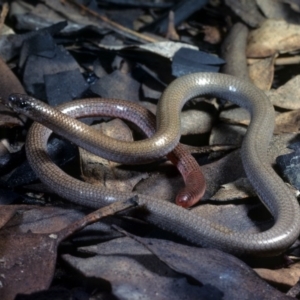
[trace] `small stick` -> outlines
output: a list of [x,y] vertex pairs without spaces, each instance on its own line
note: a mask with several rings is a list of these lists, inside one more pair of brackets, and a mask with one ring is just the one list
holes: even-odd
[[88,8],[83,5],[76,2],[72,0],[65,0],[65,2],[68,2],[78,7],[84,11],[97,18],[106,23],[110,28],[116,32],[121,34],[127,37],[138,41],[142,43],[153,43],[157,42],[161,40],[136,32],[117,23],[111,20],[105,16],[100,15],[94,11]]
[[166,34],[166,38],[169,39],[178,41],[179,39],[179,35],[177,34],[174,22],[174,13],[172,10],[169,12],[168,21],[168,26]]
[[9,10],[9,6],[7,2],[5,2],[2,7],[2,10],[0,16],[0,31],[1,33],[5,20]]
[[228,151],[237,149],[240,146],[236,145],[217,145],[199,146],[192,146],[184,144],[183,146],[192,154],[204,154],[223,151]]
[[60,242],[76,232],[81,230],[87,226],[88,225],[96,222],[103,218],[114,214],[125,210],[138,205],[137,200],[138,196],[134,196],[133,198],[128,199],[124,201],[118,201],[111,204],[107,206],[101,208],[93,212],[92,213],[62,229],[62,230],[57,233],[57,237],[58,242]]
[[300,62],[300,57],[299,55],[297,56],[289,57],[277,58],[275,61],[275,65],[282,65],[299,64]]

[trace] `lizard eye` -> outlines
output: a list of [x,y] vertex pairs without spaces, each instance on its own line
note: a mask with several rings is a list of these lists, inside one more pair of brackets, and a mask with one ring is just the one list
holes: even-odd
[[14,107],[18,108],[25,109],[30,107],[30,102],[27,96],[25,95],[13,94],[9,96],[9,105],[10,107]]

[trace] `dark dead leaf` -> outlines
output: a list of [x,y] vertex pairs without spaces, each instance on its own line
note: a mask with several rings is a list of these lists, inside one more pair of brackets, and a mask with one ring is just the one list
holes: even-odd
[[[36,9],[32,11],[33,14],[37,14],[40,18],[41,17],[48,22],[52,23],[56,23],[58,16],[66,20],[70,21],[69,29],[67,28],[68,31],[72,31],[81,29],[86,26],[93,26],[100,33],[104,33],[108,31],[108,27],[104,24],[91,15],[83,14],[81,12],[76,6],[68,5],[65,3],[63,3],[59,0],[47,0],[43,2],[47,8],[43,8],[44,14],[40,15],[36,7]],[[38,9],[41,10],[41,8]]]
[[55,235],[38,235],[30,233],[16,233],[9,231],[5,231],[1,230],[0,239],[5,242],[0,244],[0,255],[1,257],[0,268],[2,276],[0,293],[1,299],[7,300],[12,299],[19,293],[30,293],[48,288],[51,282],[54,273],[56,257],[57,239],[56,241]]
[[289,290],[287,293],[287,295],[292,297],[297,298],[299,296],[300,292],[300,280],[298,280],[296,284],[290,289]]
[[130,74],[121,72],[120,70],[115,70],[115,71],[101,78],[91,87],[91,91],[100,96],[104,98],[111,98],[127,100],[134,101],[139,101],[139,95],[140,83],[133,78]]
[[[0,94],[0,98],[7,99],[9,95],[13,92],[21,93],[25,93],[24,89],[19,80],[0,56],[0,87],[1,85]],[[20,117],[11,110],[5,106],[0,102],[0,127],[6,126],[7,127],[22,126],[26,119],[24,116],[20,116]]]
[[[147,42],[154,42],[158,40],[155,38],[145,34],[140,33],[125,27],[118,23],[108,18],[107,15],[110,11],[106,11],[106,14],[103,14],[103,11],[99,9],[98,5],[96,3],[92,2],[86,5],[77,2],[73,0],[64,0],[64,8],[60,7],[59,9],[62,13],[67,15],[67,17],[72,19],[73,15],[69,16],[66,12],[70,9],[75,9],[74,14],[77,18],[78,15],[83,15],[82,12],[88,17],[84,21],[86,24],[90,19],[97,22],[95,27],[96,31],[100,26],[100,32],[103,33],[103,29],[109,29],[117,33],[142,43]],[[57,1],[47,1],[48,6],[54,2],[59,2]],[[59,8],[53,7],[56,11]]]
[[[45,99],[45,76],[54,74],[62,72],[72,71],[76,70],[80,68],[78,64],[65,48],[56,45],[53,40],[51,40],[52,46],[47,48],[47,55],[45,56],[39,53],[40,48],[37,43],[36,54],[31,54],[27,57],[26,62],[24,68],[23,78],[25,86],[27,91],[34,95],[38,98]],[[49,49],[53,49],[52,56],[49,56]],[[44,51],[44,47],[41,48],[42,54]],[[35,40],[39,38],[40,37],[35,37]]]
[[[134,8],[134,9],[127,7],[124,6],[119,8],[112,8],[107,10],[106,12],[106,16],[111,20],[127,28],[134,29],[133,26],[134,28],[133,20],[135,20],[139,18],[139,17],[143,12],[144,11],[140,8]],[[97,6],[97,8],[101,14],[101,7],[100,9]]]
[[193,45],[189,45],[184,43],[169,41],[160,41],[162,42],[151,43],[140,45],[137,47],[139,48],[159,55],[166,58],[172,59],[177,51],[178,51],[183,48],[189,49],[197,51],[198,49],[199,48]]
[[20,196],[15,192],[11,190],[9,190],[5,188],[0,188],[0,205],[6,205],[14,203]]
[[79,299],[83,299],[80,297],[88,297],[88,295],[82,291],[75,290],[71,291],[60,287],[55,288],[38,292],[32,293],[29,295],[24,294],[20,294],[16,296],[15,300],[60,300]]
[[181,188],[183,188],[184,184],[183,180],[179,173],[174,166],[170,163],[166,163],[164,164],[160,164],[158,169],[153,170],[147,174],[150,174],[149,178],[146,178],[140,181],[134,188],[135,192],[151,196],[156,198],[173,202],[177,194]]
[[292,10],[291,6],[287,5],[286,4],[284,0],[256,0],[256,2],[259,8],[268,19],[278,19],[276,20],[282,19],[288,22],[288,23],[299,24],[300,20],[299,14]]
[[259,24],[265,20],[258,8],[255,1],[249,1],[229,0],[225,0],[226,5],[232,9],[238,17],[242,19],[245,23],[252,27],[256,27],[260,25]]
[[1,274],[1,284],[0,293],[1,299],[6,300],[13,299],[19,293],[29,293],[48,288],[52,280],[56,261],[56,250],[58,245],[57,236],[53,233],[63,228],[79,216],[74,211],[70,211],[57,208],[45,208],[25,206],[9,206],[11,207],[2,206],[0,211],[5,220],[0,231],[0,254],[1,260],[0,264]]
[[[115,5],[129,1],[117,0],[77,2],[77,7],[69,4],[74,0],[48,0],[37,3],[13,1],[21,10],[12,10],[9,24],[17,24],[18,32],[36,29],[61,20],[68,20],[70,24],[62,23],[25,35],[0,37],[0,52],[8,58],[17,75],[24,75],[30,90],[44,98],[62,101],[81,96],[86,87],[82,74],[87,76],[87,81],[91,86],[99,78],[95,85],[102,96],[138,100],[143,96],[148,100],[157,100],[165,86],[172,78],[170,70],[175,51],[189,46],[188,55],[184,55],[183,65],[195,67],[199,60],[189,61],[192,52],[199,54],[198,47],[186,44],[197,41],[197,45],[209,53],[217,53],[216,47],[203,42],[202,28],[216,28],[224,31],[235,18],[227,8],[220,15],[217,8],[224,7],[222,2],[213,1],[202,11],[189,18],[188,22],[179,27],[175,28],[180,16],[188,16],[202,1],[179,1],[174,21],[162,14],[170,15],[169,10],[144,10],[145,14],[139,21],[146,23],[156,18],[159,29],[166,20],[179,35],[182,43],[169,42],[162,37],[153,36],[149,40],[156,42],[144,44],[146,35],[126,31],[118,22],[131,28],[142,9],[134,10]],[[193,255],[195,247],[179,251],[171,263],[165,259],[163,263],[148,251],[136,254],[136,246],[112,242],[79,250],[79,258],[71,257],[73,266],[91,276],[95,274],[97,278],[87,278],[86,282],[94,287],[91,297],[106,299],[131,299],[135,296],[145,299],[217,299],[232,298],[241,299],[245,292],[252,292],[250,299],[258,299],[264,293],[275,299],[284,299],[284,295],[280,298],[260,283],[253,290],[252,273],[247,277],[235,270],[241,270],[224,255],[219,260],[220,268],[209,258],[206,265],[206,255],[201,256],[201,263]],[[7,239],[7,246],[13,249],[10,254],[5,253],[6,260],[0,260],[0,268],[4,268],[2,262],[13,262],[18,274],[10,274],[2,283],[11,282],[20,288],[34,275],[39,278],[35,281],[36,289],[47,287],[53,273],[58,239],[52,241],[58,231],[72,221],[61,212],[55,218],[48,210],[20,208],[0,211],[4,228],[0,234]],[[222,153],[212,152],[210,157],[197,155],[198,160],[207,164],[202,168],[209,182],[203,205],[191,209],[201,216],[235,230],[247,232],[259,232],[272,226],[272,218],[260,202],[246,189],[242,179],[245,175],[238,150],[218,160]],[[167,163],[144,166],[150,179],[135,185],[142,177],[139,167],[126,167],[103,161],[92,159],[88,161],[90,174],[83,173],[93,183],[100,184],[99,179],[112,188],[135,189],[154,197],[174,199],[174,195],[184,182],[174,167]],[[284,14],[298,7],[296,0],[277,0],[272,8],[269,1],[257,1],[261,8],[253,1],[241,1],[227,0],[226,2],[239,18],[256,27],[264,18],[261,11],[268,15],[280,15],[286,19],[292,16]],[[214,128],[210,141],[215,146],[207,146],[206,150],[226,149],[221,144],[234,144],[239,147],[248,123],[248,116],[226,107],[226,112],[221,114],[222,121],[243,125],[237,126],[220,124]],[[215,111],[207,110],[199,112],[198,108],[183,112],[183,118],[190,124],[183,131],[190,135],[206,133],[200,138],[208,139]],[[118,236],[119,232],[111,235],[110,226],[117,220],[125,224],[123,218],[110,218],[110,222],[94,224],[72,238],[72,246],[83,241],[89,244]],[[260,61],[250,61],[252,75],[259,87],[268,90],[273,79],[274,56]],[[269,152],[273,163],[278,153],[288,153],[287,143],[298,138],[295,134],[283,134],[274,137]],[[297,126],[297,111],[278,117],[281,127],[281,132],[294,130]],[[295,46],[287,29],[281,40],[277,41],[271,51],[289,51]],[[282,104],[289,93],[291,99],[298,97],[296,80],[284,96],[279,96],[283,108],[297,107],[295,102],[289,100]],[[7,195],[5,190],[1,189],[0,203],[13,199],[17,194]],[[291,282],[287,273],[281,281],[290,287],[298,273],[297,269]],[[146,225],[136,221],[133,226],[144,235]],[[67,292],[60,294],[52,293],[52,298],[63,294],[66,298],[79,297]],[[20,168],[23,178],[32,180],[27,170]],[[15,180],[15,187],[25,188],[26,182]],[[169,255],[174,244],[163,244]],[[18,124],[3,118],[2,122],[8,125]],[[200,272],[209,274],[208,278],[201,279]],[[70,234],[77,228],[70,228],[63,233]],[[203,115],[207,122],[203,128],[201,119]],[[23,43],[20,59],[16,56]],[[177,273],[165,265],[178,268]],[[121,137],[125,135],[120,129],[116,129]],[[5,240],[0,250],[6,251]],[[212,255],[219,256],[212,250],[206,250]],[[278,11],[278,2],[285,9]],[[40,192],[44,194],[46,190],[40,185]],[[210,41],[220,37],[216,33]],[[73,213],[79,218],[84,213]],[[185,259],[192,259],[187,263],[181,263]],[[105,166],[98,172],[98,165]],[[207,60],[203,66],[211,66]],[[25,137],[25,129],[19,136]],[[234,284],[228,278],[237,279]],[[142,45],[131,45],[137,41]],[[262,47],[262,42],[258,41],[258,47]],[[15,281],[22,278],[18,286]],[[226,19],[219,17],[225,13]],[[275,26],[270,29],[273,35]],[[43,296],[36,294],[32,298]],[[32,263],[31,268],[25,263]],[[202,262],[208,270],[203,269]],[[288,23],[288,27],[296,26]],[[66,49],[74,56],[74,60]],[[43,263],[50,265],[48,269]],[[52,36],[56,33],[54,42]]]
[[193,213],[212,222],[219,224],[235,232],[237,231],[247,233],[247,234],[256,233],[270,229],[273,225],[273,220],[271,216],[262,204],[257,199],[251,198],[237,198],[238,193],[234,193],[234,195],[231,195],[231,200],[222,201],[222,206],[219,201],[208,201],[192,209]]
[[[209,144],[212,145],[231,145],[240,146],[247,129],[243,126],[238,125],[226,124],[222,123],[224,124],[218,124],[213,127],[210,137]],[[243,116],[241,120],[245,120]],[[244,113],[241,114],[244,115]]]
[[[170,241],[144,238],[128,235],[143,245],[174,271],[193,278],[196,282],[204,287],[211,287],[211,297],[206,295],[207,299],[241,299],[241,294],[243,299],[263,299],[267,300],[272,299],[293,299],[290,297],[286,296],[269,285],[260,278],[253,270],[240,260],[230,255],[214,249],[203,249],[174,243]],[[218,298],[218,292],[221,293]]]
[[282,0],[282,2],[288,4],[291,8],[292,9],[297,12],[300,12],[300,4],[299,0]]
[[65,71],[61,72],[57,72],[56,74],[45,74],[44,78],[45,82],[46,97],[50,105],[56,106],[73,99],[77,99],[81,97],[84,92],[88,87],[88,85],[81,74],[79,68],[74,70]]
[[96,210],[82,218],[76,221],[62,229],[57,233],[57,238],[60,242],[64,240],[72,235],[76,232],[80,231],[88,225],[93,224],[101,220],[102,218],[113,215],[113,214],[124,211],[133,207],[136,207],[137,205],[138,196],[136,195],[126,200],[118,201],[112,203]]
[[288,154],[282,155],[277,157],[276,161],[282,173],[289,183],[297,189],[300,190],[300,180],[299,176],[300,168],[300,143],[298,142],[297,142],[290,145],[289,144],[289,148],[294,150],[293,152]]
[[17,294],[28,294],[48,288],[52,280],[55,268],[57,253],[57,247],[61,241],[75,232],[82,229],[87,225],[99,220],[103,217],[110,215],[133,205],[133,202],[128,201],[116,202],[90,214],[85,217],[74,222],[74,218],[78,220],[78,213],[57,208],[46,208],[23,206],[9,210],[4,208],[4,212],[10,211],[10,219],[7,218],[0,231],[0,261],[1,283],[0,293],[1,299],[6,300],[14,299]]
[[289,147],[290,144],[296,143],[300,142],[300,138],[299,134],[293,133],[282,133],[284,134],[277,135],[273,135],[270,145],[268,149],[268,154],[271,164],[275,165],[277,157],[280,155],[291,153],[292,151]]
[[24,65],[29,55],[37,55],[51,59],[56,56],[55,55],[55,48],[56,46],[52,37],[50,33],[46,31],[44,31],[24,41],[21,51],[19,63],[19,67],[24,67]]
[[24,147],[20,147],[22,148],[13,152],[10,152],[13,150],[9,149],[9,150],[0,142],[1,155],[0,156],[0,176],[2,176],[10,172],[24,161],[26,157]]
[[182,48],[176,52],[173,58],[172,65],[172,75],[179,77],[188,74],[198,72],[218,72],[220,68],[224,61],[216,56],[200,51],[195,50],[187,48]]
[[44,32],[48,32],[52,35],[53,35],[61,30],[66,26],[66,22],[64,21],[45,28],[41,29],[37,31],[34,31],[23,34],[18,34],[2,35],[0,38],[0,49],[1,57],[2,57],[4,61],[8,61],[20,53],[21,46],[23,45],[24,41],[25,41],[31,38]]
[[[199,10],[209,1],[207,0],[188,0],[184,1],[180,1],[170,8],[174,13],[175,17],[174,21],[174,25],[177,26],[185,20],[191,15],[198,10]],[[164,13],[161,17],[156,19],[153,23],[147,25],[140,29],[141,31],[154,32],[158,32],[164,34],[167,32],[168,24],[168,12]]]
[[[236,150],[220,159],[214,162],[202,166],[202,171],[206,179],[207,184],[207,188],[203,199],[208,199],[214,195],[219,189],[221,185],[235,181],[241,177],[246,177],[243,169],[241,160],[239,150]],[[219,172],[215,172],[216,169]]]
[[[102,292],[111,292],[112,296],[122,299],[131,299],[135,298],[146,299],[221,299],[221,293],[216,289],[209,285],[205,286],[195,283],[189,283],[188,279],[173,271],[149,252],[146,248],[127,237],[113,240],[108,242],[80,249],[84,253],[94,254],[94,256],[89,258],[82,258],[69,255],[62,256],[72,267],[76,269],[86,277],[91,278],[96,278],[98,281],[98,287],[101,282]],[[213,298],[209,295],[218,296]]]
[[[226,124],[222,124],[214,127],[211,137],[210,143],[213,145],[233,145],[240,146],[242,142],[244,136],[246,132],[246,128],[242,127],[242,126]],[[290,143],[300,141],[298,134],[290,133],[284,133],[286,134],[273,135],[270,145],[268,149],[268,154],[271,164],[275,165],[275,161],[278,155],[289,153],[292,152],[287,148]]]
[[[63,167],[70,163],[74,160],[77,155],[77,147],[73,144],[68,141],[62,139],[56,138],[51,138],[48,144],[48,152],[54,162],[60,166]],[[18,167],[14,170],[10,174],[3,184],[4,186],[12,188],[18,187],[30,184],[34,182],[38,179],[37,175],[35,174],[27,161],[19,162]]]

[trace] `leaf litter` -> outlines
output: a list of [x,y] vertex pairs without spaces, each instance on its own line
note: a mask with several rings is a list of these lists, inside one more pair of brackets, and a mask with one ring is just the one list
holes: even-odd
[[[14,31],[5,29],[0,37],[0,52],[3,60],[0,79],[1,86],[0,97],[6,97],[12,92],[29,92],[35,96],[55,105],[75,98],[96,96],[121,98],[142,103],[149,100],[154,107],[162,91],[175,76],[197,70],[218,71],[223,63],[217,56],[219,44],[237,15],[249,26],[247,53],[251,79],[268,94],[277,111],[275,135],[269,150],[273,166],[278,155],[288,155],[278,165],[294,189],[298,193],[294,179],[299,166],[292,163],[298,159],[297,141],[298,125],[298,72],[291,73],[282,63],[292,63],[300,47],[297,38],[299,3],[289,0],[245,2],[228,0],[221,4],[214,1],[195,1],[181,1],[177,6],[168,1],[175,14],[164,13],[152,2],[155,12],[142,8],[133,10],[117,0],[110,2],[92,1],[86,6],[70,1],[37,1],[36,5],[14,1],[10,7],[10,16],[15,18]],[[72,251],[64,253],[62,257],[71,267],[65,268],[69,272],[74,269],[84,277],[88,287],[80,287],[89,295],[127,299],[138,296],[144,299],[194,299],[243,299],[242,295],[257,299],[290,299],[282,293],[295,284],[294,295],[297,287],[297,252],[293,263],[287,268],[284,261],[274,259],[268,266],[264,260],[254,264],[244,258],[249,267],[236,258],[216,250],[195,248],[172,236],[126,216],[125,221],[132,222],[131,231],[139,230],[141,235],[158,235],[160,240],[134,237],[140,244],[111,233],[109,222],[101,236],[95,223],[66,242],[74,243]],[[192,208],[194,212],[236,230],[256,232],[272,226],[272,218],[254,196],[245,177],[238,150],[228,153],[228,149],[240,146],[249,119],[242,111],[215,100],[213,106],[191,105],[183,112],[184,118],[192,124],[184,128],[182,141],[192,143],[192,150],[203,169],[208,186],[202,205]],[[46,207],[26,205],[16,206],[1,205],[0,282],[3,299],[12,299],[18,292],[28,299],[39,295],[54,295],[57,269],[57,250],[62,238],[76,231],[70,224],[84,215],[79,208],[51,208],[44,199]],[[164,160],[153,165],[132,169],[95,158],[80,150],[81,170],[98,161],[89,173],[82,172],[65,152],[62,160],[72,162],[63,166],[67,171],[98,185],[100,176],[103,180],[102,184],[116,188],[114,181],[116,177],[119,187],[171,201],[183,182],[174,167]],[[27,176],[12,164],[3,170],[1,189],[15,193],[11,201],[26,203],[34,191],[32,181],[25,181]],[[23,139],[26,118],[2,111],[0,126],[7,129],[10,144],[16,143],[14,136]],[[281,291],[272,288],[254,274],[249,266],[255,266],[261,276],[275,286],[280,287]],[[40,184],[39,190],[46,198],[61,201]],[[217,40],[208,38],[207,26],[220,34]],[[180,42],[170,41],[167,37],[175,30]],[[58,295],[70,295],[68,288],[56,291]],[[134,18],[139,20],[140,32],[134,31]],[[286,68],[288,76],[282,80],[278,74]],[[193,117],[204,122],[203,129],[196,125]],[[106,167],[96,177],[94,171],[101,165]],[[92,243],[89,247],[76,247],[77,243]],[[31,220],[24,217],[30,213],[37,216]],[[13,172],[15,185],[8,184]],[[287,150],[287,145],[294,142],[293,150]],[[281,16],[283,20],[271,20],[275,16]],[[221,20],[224,11],[228,21]],[[86,120],[90,124],[100,119]],[[6,159],[13,161],[15,156],[11,155]],[[224,280],[220,282],[220,274],[224,274]],[[154,20],[157,11],[161,17]],[[74,248],[79,254],[74,257]],[[205,55],[209,60],[201,60]],[[215,116],[220,112],[220,120]],[[175,243],[164,239],[174,239]],[[123,9],[128,11],[126,18]]]

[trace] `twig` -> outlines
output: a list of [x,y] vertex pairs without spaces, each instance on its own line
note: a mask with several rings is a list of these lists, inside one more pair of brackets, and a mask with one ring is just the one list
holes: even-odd
[[172,3],[157,2],[157,3],[153,1],[149,1],[131,0],[104,0],[100,3],[103,5],[108,4],[106,5],[112,4],[123,5],[127,7],[132,7],[156,9],[159,8],[164,8],[164,9],[168,8],[172,6]]
[[2,29],[7,15],[9,10],[9,6],[7,2],[5,2],[2,7],[2,10],[0,16],[0,34],[2,31]]
[[300,56],[298,55],[299,56],[287,57],[281,58],[277,58],[275,61],[275,65],[284,65],[295,64],[299,64],[300,62]]
[[81,219],[64,228],[58,233],[57,234],[57,240],[60,242],[76,232],[81,230],[87,226],[88,225],[96,222],[100,220],[101,218],[109,216],[127,209],[136,206],[137,204],[136,199],[137,201],[137,196],[133,197],[124,201],[118,201],[111,204],[100,209],[95,211]]
[[166,38],[169,39],[178,41],[179,40],[179,36],[176,31],[174,21],[174,13],[172,10],[169,12],[168,21],[168,26],[166,34]]
[[139,33],[125,27],[113,21],[112,21],[105,16],[100,15],[96,12],[80,4],[73,0],[64,0],[64,2],[68,2],[73,5],[76,6],[85,12],[99,19],[107,24],[110,28],[116,32],[121,34],[127,37],[138,41],[144,43],[154,43],[162,40],[163,39],[158,39]]
[[196,147],[198,146],[192,146],[184,144],[184,147],[192,154],[205,154],[209,153],[225,151],[229,151],[237,149],[239,147],[236,145],[216,145],[202,146]]

